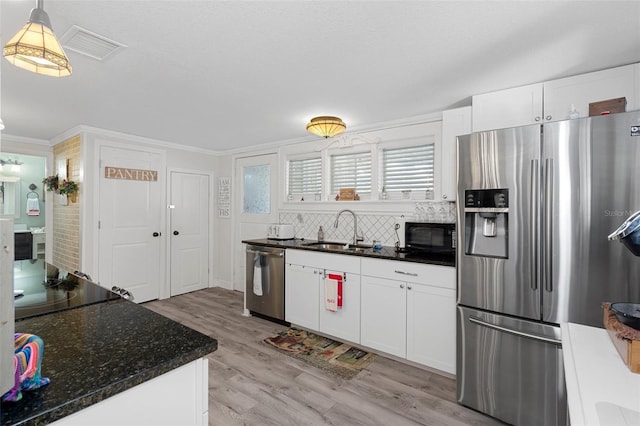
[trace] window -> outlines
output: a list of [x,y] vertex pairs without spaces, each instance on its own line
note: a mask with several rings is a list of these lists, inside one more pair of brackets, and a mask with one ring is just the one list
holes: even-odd
[[321,156],[310,158],[289,160],[288,169],[288,194],[299,196],[307,196],[317,194],[321,194],[322,190],[322,165]]
[[335,194],[339,193],[340,188],[355,188],[356,193],[361,194],[369,194],[371,191],[371,152],[363,152],[354,154],[332,155],[330,163],[331,188],[331,193]]
[[382,179],[381,185],[387,195],[391,198],[399,198],[405,194],[410,195],[412,199],[420,199],[431,198],[434,190],[434,144],[429,144],[425,145],[390,149],[383,149],[381,169]]

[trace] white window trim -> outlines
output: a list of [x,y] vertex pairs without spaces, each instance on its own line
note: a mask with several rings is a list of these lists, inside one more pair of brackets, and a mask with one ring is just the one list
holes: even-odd
[[[435,121],[409,124],[401,126],[373,131],[363,134],[366,138],[359,138],[357,133],[350,139],[354,145],[346,147],[338,145],[339,140],[326,142],[312,141],[284,146],[279,149],[280,163],[280,201],[279,208],[283,210],[310,211],[334,211],[338,208],[356,208],[363,211],[380,212],[395,212],[407,210],[412,210],[417,200],[380,200],[380,159],[383,148],[408,147],[434,143],[434,200],[438,201],[441,197],[442,177],[442,121]],[[335,194],[328,194],[330,183],[329,177],[330,169],[330,162],[329,155],[337,153],[356,153],[359,152],[370,152],[372,180],[371,199],[356,201],[334,201]],[[288,170],[288,160],[302,158],[316,155],[319,151],[322,158],[323,176],[321,201],[309,200],[287,200]]]

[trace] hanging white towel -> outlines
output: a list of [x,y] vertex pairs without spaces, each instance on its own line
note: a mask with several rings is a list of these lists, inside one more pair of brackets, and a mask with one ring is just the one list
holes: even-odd
[[262,273],[260,258],[260,256],[257,252],[254,257],[253,285],[253,293],[258,296],[263,296]]
[[329,275],[325,279],[325,309],[332,312],[336,312],[338,309],[338,288],[339,280],[335,279]]
[[37,198],[27,198],[26,209],[26,214],[29,216],[39,216],[40,214],[39,199]]

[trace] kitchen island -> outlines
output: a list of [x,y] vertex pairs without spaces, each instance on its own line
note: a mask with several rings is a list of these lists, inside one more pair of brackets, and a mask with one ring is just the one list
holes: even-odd
[[[207,363],[204,357],[218,348],[216,340],[125,299],[111,299],[100,302],[19,320],[15,324],[16,333],[36,334],[44,340],[44,355],[42,363],[42,376],[51,379],[50,384],[39,389],[23,392],[23,398],[16,402],[3,402],[0,408],[0,425],[75,424],[206,424],[207,412]],[[144,389],[145,398],[140,398],[139,389]],[[89,288],[98,287],[93,283],[85,282]]]
[[604,425],[635,426],[640,424],[640,375],[631,372],[620,357],[605,329],[570,323],[561,324],[563,354],[570,420],[572,425],[590,425],[597,426]]

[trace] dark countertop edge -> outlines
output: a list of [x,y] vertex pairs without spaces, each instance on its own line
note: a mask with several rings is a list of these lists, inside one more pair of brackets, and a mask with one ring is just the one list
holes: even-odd
[[[70,311],[91,308],[98,305],[106,306],[127,305],[135,309],[143,309],[151,315],[161,317],[175,324],[180,327],[189,329],[206,337],[209,341],[200,343],[198,346],[182,352],[171,358],[113,382],[103,385],[83,395],[69,400],[45,410],[37,411],[30,415],[25,415],[13,423],[2,423],[13,426],[36,426],[45,425],[68,416],[150,380],[176,369],[216,351],[218,347],[218,340],[211,337],[139,304],[123,299],[117,298],[111,300],[87,304],[68,309],[56,310],[48,315],[64,315]],[[16,323],[29,320],[38,321],[47,315],[36,315],[31,317],[19,319]],[[19,402],[10,404],[19,404]]]
[[15,425],[34,426],[38,426],[48,424],[66,417],[123,392],[143,383],[167,373],[205,356],[217,350],[218,346],[217,339],[208,345],[202,346],[190,353],[181,355],[180,359],[175,359],[153,367],[122,380],[110,384],[89,394],[83,396],[70,401],[62,405],[41,413]]
[[288,240],[252,239],[254,240],[241,240],[242,243],[259,246],[270,247],[285,249],[295,249],[312,251],[324,253],[339,254],[351,256],[356,256],[377,259],[438,265],[441,266],[455,267],[455,258],[449,259],[444,259],[437,257],[406,257],[401,253],[397,253],[394,247],[384,246],[381,252],[376,252],[371,249],[361,252],[329,250],[307,245],[306,244],[317,242],[314,240],[298,239]]

